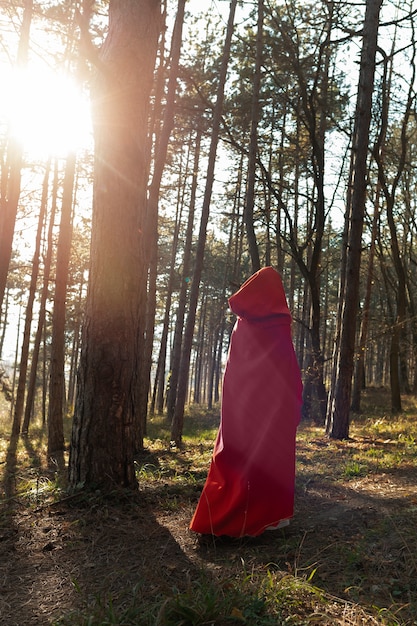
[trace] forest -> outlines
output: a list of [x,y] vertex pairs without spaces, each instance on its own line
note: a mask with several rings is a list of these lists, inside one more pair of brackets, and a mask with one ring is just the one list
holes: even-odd
[[[0,598],[0,617],[3,624],[311,624],[415,624],[417,619],[416,509],[417,321],[417,225],[416,6],[413,0],[106,0],[7,0],[0,3],[0,319],[0,547],[4,602]],[[280,272],[292,317],[292,338],[303,381],[302,413],[297,446],[296,514],[293,529],[253,542],[199,545],[187,527],[206,475],[220,417],[223,375],[235,318],[227,301],[252,274],[270,265]],[[126,548],[154,538],[139,550],[141,568]],[[32,582],[43,579],[45,594]]]

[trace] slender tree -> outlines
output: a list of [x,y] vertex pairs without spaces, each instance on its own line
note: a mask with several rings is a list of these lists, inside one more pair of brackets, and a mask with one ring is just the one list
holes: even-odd
[[[0,309],[2,304],[7,281],[7,276],[12,252],[12,248],[21,184],[21,173],[23,162],[23,145],[15,138],[9,137],[6,162],[2,164],[0,191]],[[18,49],[16,67],[21,68],[26,65],[28,58],[30,31],[33,15],[33,0],[25,0],[22,24]]]
[[140,399],[141,406],[140,410],[142,418],[137,447],[142,449],[149,390],[154,333],[156,301],[156,284],[158,265],[158,235],[157,231],[158,217],[158,204],[162,177],[165,166],[170,136],[174,121],[174,109],[177,86],[178,70],[182,41],[182,33],[185,10],[185,0],[178,0],[178,4],[171,45],[170,62],[170,69],[165,109],[161,131],[158,135],[152,179],[149,190],[146,221],[146,240],[148,244],[147,254],[149,267],[147,313],[146,317],[145,352]]
[[[55,216],[57,209],[58,179],[58,161],[55,159],[54,175],[53,180],[51,206],[46,246],[46,251],[44,255],[43,272],[43,282],[39,307],[37,327],[33,344],[30,373],[27,387],[25,411],[22,427],[22,433],[28,433],[34,402],[39,358],[44,328],[45,328],[46,311],[49,295],[49,287],[51,267],[54,252],[53,235]],[[46,413],[46,403],[44,401],[42,414],[45,419]],[[44,384],[42,389],[43,397],[46,395],[46,385]]]
[[258,151],[258,126],[261,106],[260,101],[261,78],[263,59],[263,36],[264,4],[263,0],[258,0],[257,7],[258,12],[257,27],[255,65],[253,77],[253,87],[251,107],[250,132],[249,154],[248,161],[248,177],[244,213],[246,232],[251,260],[253,273],[259,270],[261,266],[259,253],[254,225],[254,218],[256,171]]
[[363,38],[357,100],[351,158],[351,174],[349,200],[346,217],[347,224],[346,276],[342,278],[345,290],[340,295],[342,303],[342,313],[340,339],[333,368],[335,373],[326,420],[326,432],[331,438],[342,439],[349,437],[349,417],[351,402],[351,394],[355,347],[356,326],[359,298],[359,284],[363,226],[366,196],[367,178],[367,166],[369,139],[369,133],[372,111],[372,105],[379,20],[382,0],[367,0],[363,30]]
[[[357,354],[355,360],[355,371],[352,392],[352,398],[351,407],[353,411],[360,412],[361,396],[361,391],[365,382],[365,355],[370,313],[372,290],[374,275],[374,262],[380,212],[381,190],[381,185],[379,179],[376,186],[373,204],[373,213],[371,231],[371,239],[369,247],[366,277],[365,294],[362,311]],[[389,66],[388,65],[388,57],[384,53],[384,67],[382,83],[383,96],[382,97],[381,126],[376,145],[374,147],[373,152],[377,159],[381,164],[384,160],[385,145],[388,121],[388,109],[389,95],[391,92],[393,65],[393,58],[396,42],[395,35],[392,42]]]
[[50,166],[50,160],[46,167],[43,184],[40,210],[39,214],[35,245],[35,249],[32,261],[32,271],[28,297],[25,314],[24,328],[18,382],[16,394],[12,432],[14,434],[19,434],[23,411],[26,387],[30,342],[30,338],[33,315],[33,307],[35,300],[40,261],[41,241],[41,237],[46,213],[48,193]]
[[[401,248],[394,210],[397,190],[406,165],[406,160],[408,152],[408,129],[415,105],[415,93],[414,89],[415,77],[415,43],[413,34],[413,41],[412,56],[410,60],[410,79],[404,114],[401,124],[400,135],[400,146],[396,169],[390,189],[388,184],[383,161],[379,153],[375,154],[378,165],[378,174],[386,204],[387,220],[391,238],[391,247],[393,263],[396,275],[396,316],[392,331],[390,358],[391,399],[391,406],[394,413],[402,410],[400,372],[401,364],[406,361],[400,357],[405,353],[404,347],[405,327],[407,308],[407,276],[406,265]],[[407,389],[408,385],[407,376],[403,374],[403,383]],[[383,109],[386,116],[388,109],[388,103]],[[383,120],[384,127],[387,120]]]
[[204,259],[204,255],[211,198],[213,189],[215,166],[226,80],[230,54],[237,0],[231,0],[228,21],[220,71],[216,102],[213,113],[212,130],[206,177],[205,188],[194,269],[191,285],[189,311],[185,328],[182,349],[179,376],[178,390],[174,415],[171,427],[171,439],[177,446],[181,445],[185,405],[186,401],[191,351],[197,308],[199,289]]
[[76,162],[76,153],[69,153],[66,162],[63,189],[62,205],[57,250],[55,282],[53,305],[50,373],[48,415],[48,459],[51,464],[63,469],[64,465],[64,437],[63,424],[65,397],[65,333],[67,289],[72,233],[73,199]]
[[167,416],[170,423],[172,423],[174,418],[181,359],[181,354],[187,298],[191,268],[191,259],[194,219],[196,204],[196,198],[198,183],[198,179],[202,134],[200,127],[195,134],[193,133],[195,147],[191,179],[191,187],[189,207],[183,253],[181,283],[177,309],[171,358],[169,387],[167,393]]

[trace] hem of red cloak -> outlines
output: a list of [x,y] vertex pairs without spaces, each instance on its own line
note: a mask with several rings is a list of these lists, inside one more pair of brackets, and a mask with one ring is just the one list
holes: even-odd
[[293,516],[289,516],[278,521],[269,523],[262,527],[259,531],[255,533],[231,534],[214,532],[213,529],[209,530],[198,530],[193,528],[193,524],[191,521],[189,528],[191,531],[202,536],[227,537],[237,539],[241,539],[247,537],[257,537],[267,531],[275,530],[279,530],[281,529],[279,525],[283,522],[287,522],[282,527],[283,530],[288,525],[293,518]]

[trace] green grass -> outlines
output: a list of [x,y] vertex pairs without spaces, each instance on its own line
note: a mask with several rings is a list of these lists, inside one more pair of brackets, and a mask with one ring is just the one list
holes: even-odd
[[[123,599],[119,597],[116,606],[111,596],[103,597],[97,596],[91,599],[83,608],[54,621],[54,626],[120,625],[127,626],[196,626],[228,624],[247,624],[251,626],[274,626],[278,624],[295,624],[310,623],[301,617],[305,612],[306,604],[313,609],[317,600],[325,606],[328,602],[322,593],[305,583],[289,577],[278,579],[268,572],[265,578],[266,583],[249,579],[238,584],[234,581],[214,581],[202,571],[199,579],[190,584],[187,590],[182,592],[173,589],[171,595],[157,596],[153,602],[144,601],[140,586],[135,587],[130,594],[126,594]],[[119,608],[122,603],[124,608]]]

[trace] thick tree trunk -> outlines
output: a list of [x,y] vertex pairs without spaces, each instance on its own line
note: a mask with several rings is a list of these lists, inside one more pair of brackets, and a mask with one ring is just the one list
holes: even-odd
[[137,483],[134,468],[135,438],[138,421],[138,384],[143,366],[143,323],[146,306],[144,286],[146,282],[146,268],[143,235],[148,165],[149,160],[147,134],[149,104],[158,39],[161,25],[160,0],[109,0],[109,32],[100,54],[100,69],[94,95],[94,121],[96,154],[90,273],[71,446],[69,475],[71,487],[99,485],[105,490],[120,486],[135,487]]

